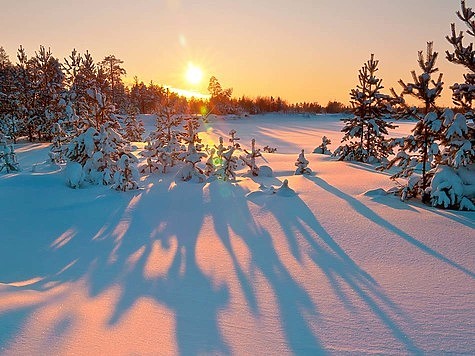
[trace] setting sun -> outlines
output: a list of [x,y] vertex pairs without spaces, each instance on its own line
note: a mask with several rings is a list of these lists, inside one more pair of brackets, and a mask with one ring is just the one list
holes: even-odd
[[193,85],[196,85],[200,83],[203,77],[203,71],[192,63],[189,63],[188,66],[186,73],[186,78],[187,82]]

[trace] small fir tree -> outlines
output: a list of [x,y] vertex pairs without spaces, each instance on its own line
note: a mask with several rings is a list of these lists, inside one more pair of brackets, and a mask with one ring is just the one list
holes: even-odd
[[256,163],[256,158],[261,157],[260,149],[256,149],[255,145],[255,141],[254,137],[251,141],[251,149],[250,151],[244,150],[245,155],[241,155],[240,158],[249,168],[249,173],[254,176],[258,176],[260,170]]
[[117,163],[117,169],[114,175],[113,183],[112,188],[118,190],[123,191],[134,190],[139,188],[138,180],[139,178],[138,172],[135,166],[137,159],[132,155],[123,153]]
[[0,132],[0,172],[4,171],[7,173],[19,171],[20,169],[18,162],[17,162],[13,144],[8,144],[6,135]]
[[331,140],[325,136],[322,137],[322,142],[318,147],[314,149],[313,153],[322,154],[331,154],[331,152],[328,148],[328,145],[331,144]]
[[304,151],[303,149],[302,149],[295,164],[297,168],[294,174],[297,175],[308,175],[312,173],[311,169],[308,167],[309,161],[305,158]]
[[132,106],[128,106],[127,113],[124,119],[125,132],[123,137],[132,142],[141,142],[143,138],[142,137],[145,131],[144,126],[142,121],[137,119],[138,112],[136,108]]

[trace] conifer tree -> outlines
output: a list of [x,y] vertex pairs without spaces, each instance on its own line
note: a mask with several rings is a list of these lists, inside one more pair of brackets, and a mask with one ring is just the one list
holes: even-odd
[[8,144],[6,135],[0,132],[0,172],[4,171],[8,173],[21,170],[20,169],[18,162],[17,162],[13,144]]
[[295,165],[297,168],[294,174],[297,175],[308,175],[312,173],[311,169],[308,166],[309,162],[305,157],[303,148],[295,163]]
[[255,140],[254,137],[251,141],[251,149],[250,151],[244,150],[245,154],[240,156],[241,160],[249,167],[249,173],[254,176],[258,176],[260,170],[256,163],[256,158],[262,156],[260,152],[260,149],[256,149],[255,144]]
[[15,69],[3,47],[0,47],[0,132],[2,132],[13,140],[13,143],[16,143],[17,135],[21,134],[22,128],[22,123],[19,118],[17,110],[18,100],[18,89],[17,84],[15,81]]
[[29,119],[34,120],[34,124],[39,140],[43,139],[52,140],[52,130],[53,126],[61,117],[63,113],[63,108],[60,104],[63,87],[64,76],[59,61],[52,54],[50,50],[40,45],[39,50],[32,59],[32,66],[31,70],[33,71],[35,80],[34,84],[35,92],[33,114]]
[[383,88],[382,84],[382,80],[376,77],[379,61],[374,59],[373,53],[370,58],[360,70],[358,75],[359,85],[350,91],[351,102],[353,109],[354,116],[349,119],[343,119],[345,125],[342,130],[345,134],[341,142],[357,139],[354,141],[350,141],[347,145],[339,147],[334,154],[341,160],[355,160],[363,162],[367,162],[380,161],[386,158],[390,153],[390,149],[388,145],[384,145],[385,137],[383,136],[388,134],[388,130],[396,127],[386,120],[391,113],[391,97],[380,92]]
[[[450,62],[464,66],[469,72],[464,74],[465,83],[457,83],[452,86],[453,102],[462,112],[456,115],[445,124],[446,129],[443,138],[443,144],[445,145],[444,158],[444,163],[455,168],[462,166],[467,166],[474,163],[475,159],[475,126],[473,123],[475,116],[474,110],[475,94],[475,52],[472,41],[467,45],[464,44],[464,32],[456,33],[455,23],[451,23],[451,35],[446,37],[448,41],[454,48],[453,52],[446,51],[447,58]],[[475,13],[471,8],[467,7],[464,0],[461,0],[461,11],[457,11],[457,16],[467,27],[466,33],[473,39],[475,36]]]
[[324,154],[331,154],[331,152],[328,148],[328,145],[331,144],[331,140],[325,136],[322,137],[322,142],[318,147],[314,149],[313,153]]
[[134,190],[140,188],[138,183],[139,177],[138,172],[135,166],[137,159],[132,155],[123,153],[120,157],[117,163],[117,169],[114,174],[112,188],[118,190],[123,191]]
[[134,106],[130,105],[127,110],[127,113],[124,119],[124,138],[132,142],[142,142],[142,136],[145,131],[144,126],[142,121],[137,119],[138,110]]
[[418,63],[422,73],[417,75],[415,71],[411,71],[413,83],[406,83],[401,80],[399,82],[403,89],[402,95],[399,96],[392,90],[394,96],[404,103],[403,96],[410,95],[421,101],[423,105],[422,111],[406,106],[403,116],[416,118],[417,122],[410,135],[393,141],[393,146],[399,146],[400,150],[388,164],[387,168],[397,165],[401,169],[391,178],[408,177],[420,169],[421,175],[421,180],[412,181],[411,187],[405,189],[403,193],[409,195],[423,194],[423,200],[427,199],[424,192],[431,182],[428,173],[431,168],[440,158],[439,141],[442,124],[442,113],[436,108],[436,99],[440,96],[443,89],[442,74],[438,76],[436,80],[431,77],[439,71],[435,64],[439,53],[433,51],[433,42],[428,42],[425,57],[422,50],[418,54]]
[[110,94],[111,102],[117,109],[121,104],[120,100],[123,93],[124,89],[123,83],[121,77],[126,74],[125,69],[121,67],[123,61],[117,58],[113,55],[109,55],[104,58],[99,64],[108,82],[108,90],[105,94]]
[[[475,127],[473,123],[474,116],[472,104],[475,98],[475,52],[473,48],[473,43],[464,44],[464,32],[456,33],[455,23],[451,23],[451,35],[446,37],[448,41],[453,47],[453,52],[446,51],[447,58],[450,62],[464,66],[469,71],[464,75],[465,83],[456,83],[451,87],[453,102],[458,108],[459,113],[454,115],[453,111],[448,109],[443,112],[443,126],[441,130],[440,141],[442,149],[440,161],[433,176],[430,189],[431,201],[433,206],[463,210],[475,210],[475,190],[470,188],[475,182],[471,177],[475,176]],[[465,33],[475,38],[475,14],[472,9],[467,7],[465,1],[461,0],[461,11],[457,11],[457,17],[469,28]]]

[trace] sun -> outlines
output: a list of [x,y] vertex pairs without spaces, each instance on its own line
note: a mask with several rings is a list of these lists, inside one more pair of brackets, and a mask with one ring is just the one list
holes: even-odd
[[202,80],[203,76],[203,71],[192,63],[188,63],[188,65],[185,76],[188,83],[195,85],[199,84]]

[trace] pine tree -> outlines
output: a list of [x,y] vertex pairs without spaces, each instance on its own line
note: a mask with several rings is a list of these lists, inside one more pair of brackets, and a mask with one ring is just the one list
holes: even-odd
[[236,130],[232,129],[229,133],[230,136],[229,141],[233,147],[234,146],[236,149],[240,149],[240,145],[237,141],[241,140],[240,139],[240,138],[236,136],[237,132]]
[[422,113],[418,109],[406,107],[403,116],[416,118],[417,122],[410,135],[393,141],[393,146],[399,146],[400,150],[387,166],[387,168],[397,165],[401,169],[391,178],[409,177],[416,171],[421,171],[421,179],[413,180],[410,188],[405,187],[404,194],[411,195],[423,194],[423,200],[426,200],[425,191],[430,184],[430,176],[428,172],[440,159],[439,140],[442,127],[442,113],[437,108],[435,102],[443,90],[442,73],[435,81],[431,76],[439,71],[435,64],[439,53],[433,51],[433,43],[428,41],[426,56],[419,50],[418,57],[418,63],[423,73],[418,75],[412,70],[413,83],[406,83],[402,80],[398,81],[404,90],[400,97],[392,90],[394,96],[398,98],[404,105],[403,96],[410,95],[421,101],[424,107]]
[[15,67],[14,75],[15,89],[16,103],[14,115],[19,121],[24,133],[28,135],[28,139],[31,143],[34,138],[35,127],[31,117],[33,114],[35,92],[36,93],[32,69],[32,63],[29,59],[23,47],[21,45],[17,53],[17,59],[18,61]]
[[222,115],[232,112],[231,104],[230,101],[232,93],[232,88],[223,89],[221,85],[216,77],[212,76],[209,81],[208,90],[211,96],[209,100],[210,108],[209,113],[221,114]]
[[[472,104],[475,98],[475,53],[472,43],[464,45],[464,31],[457,34],[455,24],[451,23],[451,35],[446,37],[448,41],[454,48],[453,52],[446,51],[447,58],[450,62],[464,66],[468,71],[464,76],[465,82],[461,84],[457,83],[451,87],[454,104],[458,107],[460,112],[455,115],[452,110],[445,110],[442,116],[443,120],[443,126],[440,139],[442,149],[440,161],[435,171],[431,184],[431,202],[433,206],[463,210],[475,210],[475,191],[469,188],[475,181],[467,177],[475,176],[475,128],[473,124],[474,115]],[[465,1],[461,0],[461,11],[457,11],[457,16],[468,28],[466,33],[475,38],[475,13],[465,5]]]
[[260,170],[256,163],[256,158],[262,156],[260,152],[260,149],[256,149],[255,144],[255,140],[254,137],[251,141],[251,149],[250,151],[244,150],[245,154],[240,156],[241,160],[249,167],[249,173],[254,176],[258,176]]
[[110,95],[112,105],[118,108],[124,103],[120,100],[123,99],[124,88],[123,83],[121,77],[126,74],[126,70],[120,66],[124,62],[113,55],[109,55],[104,58],[99,64],[99,65],[108,81],[108,91],[105,93]]
[[328,148],[327,146],[330,144],[331,144],[331,140],[325,136],[322,137],[322,142],[318,147],[314,149],[313,153],[322,154],[331,154],[331,152]]
[[217,167],[216,172],[216,176],[220,179],[224,181],[230,181],[228,180],[236,181],[236,171],[238,167],[238,157],[234,155],[235,147],[230,146],[221,153],[221,164]]
[[312,173],[311,169],[308,167],[309,161],[305,158],[304,151],[303,149],[302,149],[295,164],[297,168],[294,174],[297,175],[308,175]]
[[17,162],[13,144],[7,144],[7,138],[4,134],[0,132],[0,172],[4,171],[7,173],[18,171],[20,170],[19,164]]
[[342,140],[344,142],[349,140],[356,139],[348,144],[337,149],[334,153],[342,160],[355,160],[363,162],[381,161],[391,154],[389,146],[382,144],[385,140],[384,135],[388,135],[388,129],[392,129],[396,127],[386,119],[392,113],[391,106],[391,97],[380,92],[383,88],[382,84],[382,80],[376,77],[379,61],[374,59],[374,55],[372,53],[370,58],[360,70],[358,75],[359,85],[350,91],[351,102],[353,109],[354,116],[349,119],[343,119],[345,125],[342,130],[345,134]]
[[140,142],[144,139],[142,137],[145,131],[144,126],[142,121],[137,119],[138,110],[134,106],[130,105],[127,110],[127,113],[124,119],[124,138],[132,142]]
[[[472,42],[464,46],[464,34],[462,31],[457,35],[455,24],[451,23],[451,35],[446,37],[448,41],[454,48],[453,52],[446,51],[447,58],[450,62],[464,66],[468,71],[464,76],[465,82],[460,84],[456,83],[451,87],[453,94],[453,101],[455,105],[461,109],[462,113],[458,114],[451,120],[445,124],[446,129],[443,141],[445,147],[444,158],[446,164],[455,168],[462,166],[467,166],[474,163],[475,159],[475,125],[472,123],[475,118],[474,108],[475,96],[475,52]],[[467,7],[464,0],[461,0],[461,11],[457,11],[457,16],[467,27],[466,33],[472,37],[475,37],[475,13],[472,9]]]
[[34,85],[35,89],[35,93],[33,113],[34,125],[39,139],[43,139],[52,140],[52,130],[53,126],[61,117],[63,113],[63,108],[60,103],[63,90],[64,75],[62,71],[60,62],[52,54],[49,48],[47,51],[42,45],[39,50],[32,59],[32,70],[34,74],[35,81]]
[[135,165],[137,163],[137,159],[132,155],[123,153],[117,162],[117,166],[116,170],[114,174],[112,188],[118,190],[123,191],[134,190],[139,188],[138,179],[139,181],[139,175]]
[[75,137],[68,143],[66,151],[66,157],[71,161],[79,163],[83,168],[85,179],[91,183],[108,185],[114,183],[114,173],[119,170],[118,161],[124,154],[130,157],[129,163],[135,163],[136,159],[128,150],[128,142],[124,140],[114,127],[114,122],[107,122],[101,126],[100,131],[91,126],[87,130]]
[[18,89],[15,80],[15,69],[10,60],[3,47],[0,47],[0,132],[2,132],[13,140],[13,143],[16,143],[17,136],[22,132],[22,123],[18,115],[17,109],[18,101]]

